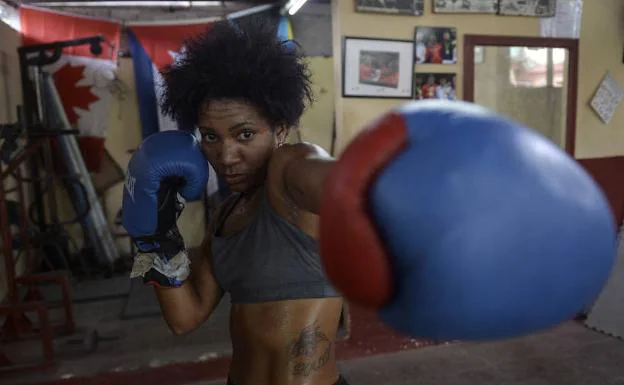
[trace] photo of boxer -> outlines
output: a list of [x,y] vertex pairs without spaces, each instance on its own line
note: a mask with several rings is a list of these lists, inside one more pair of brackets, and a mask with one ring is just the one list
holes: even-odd
[[415,100],[429,99],[456,100],[456,94],[455,83],[456,75],[453,73],[415,73],[414,78]]
[[500,15],[521,16],[552,17],[556,14],[556,0],[501,0],[499,5]]
[[424,11],[424,0],[355,0],[355,7],[358,12],[389,13],[397,14],[422,15]]
[[398,88],[399,84],[399,60],[400,54],[396,52],[370,51],[360,51],[360,64],[359,83],[369,85]]
[[484,13],[495,14],[498,12],[499,0],[434,0],[434,13]]
[[457,32],[455,28],[433,27],[419,27],[415,28],[414,42],[415,46],[415,64],[453,64],[457,62],[457,57],[456,38]]

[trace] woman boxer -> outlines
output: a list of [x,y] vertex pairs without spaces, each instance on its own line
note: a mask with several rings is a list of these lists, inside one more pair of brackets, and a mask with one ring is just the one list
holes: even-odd
[[209,317],[225,292],[229,292],[232,301],[230,326],[233,351],[228,383],[239,385],[346,384],[338,373],[334,349],[343,300],[326,278],[321,265],[316,242],[320,196],[324,178],[333,161],[315,146],[303,144],[286,145],[285,141],[290,129],[296,127],[306,106],[312,99],[310,74],[301,54],[292,44],[278,41],[274,28],[256,20],[242,24],[226,21],[214,23],[207,32],[188,41],[183,58],[164,71],[166,86],[162,103],[164,110],[182,124],[199,129],[205,156],[234,194],[218,210],[202,248],[203,255],[192,268],[192,278],[178,288],[158,288],[157,293],[166,321],[175,333],[182,334],[195,329]]
[[[337,164],[310,145],[282,145],[290,127],[294,127],[310,97],[310,77],[301,56],[290,47],[275,40],[273,31],[256,25],[238,27],[223,21],[187,44],[186,56],[166,71],[165,110],[186,125],[195,125],[202,134],[203,154],[199,147],[199,139],[189,132],[169,131],[152,135],[143,142],[129,163],[123,202],[124,226],[139,248],[131,275],[162,288],[156,288],[166,321],[177,334],[193,330],[208,318],[225,292],[230,292],[233,354],[230,384],[345,384],[337,372],[333,348],[342,301],[323,273],[316,248],[317,216],[322,185],[324,189],[322,224],[323,256],[328,274],[349,298],[380,309],[380,316],[392,327],[414,337],[464,341],[515,337],[556,326],[595,300],[608,278],[617,253],[612,212],[602,191],[572,158],[541,136],[520,125],[467,102],[420,101],[395,110],[375,122],[350,144]],[[236,193],[219,211],[204,244],[204,254],[189,274],[188,259],[175,225],[176,193],[187,199],[198,196],[206,187],[207,158]]]

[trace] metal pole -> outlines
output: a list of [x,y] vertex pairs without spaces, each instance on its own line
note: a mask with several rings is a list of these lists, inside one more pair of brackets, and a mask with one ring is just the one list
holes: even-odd
[[[37,103],[36,96],[33,91],[31,82],[29,77],[30,69],[27,60],[26,53],[18,49],[20,70],[20,75],[22,87],[22,99],[23,119],[24,129],[28,132],[34,129],[35,124],[39,121],[35,111],[33,110],[32,106]],[[32,157],[29,161],[29,176],[33,179],[32,190],[33,197],[39,197],[43,195],[43,190],[41,185],[39,168],[37,162],[36,157]],[[43,205],[40,204],[36,206],[35,217],[36,224],[41,232],[45,232],[45,211]],[[27,145],[31,145],[35,142],[30,135],[27,135]]]
[[[119,258],[119,254],[116,244],[109,227],[100,202],[83,159],[76,138],[72,136],[63,136],[58,139],[60,147],[64,150],[67,167],[79,180],[85,188],[86,192],[86,196],[77,198],[86,200],[90,208],[89,214],[85,219],[86,226],[83,227],[87,233],[92,244],[99,253],[100,260],[107,263],[111,266]],[[55,113],[60,120],[61,128],[66,129],[72,129],[64,111],[63,106],[54,83],[51,76],[45,76],[44,79],[46,92],[50,100],[50,108],[55,110]]]
[[4,180],[0,180],[0,231],[2,231],[2,252],[4,256],[5,273],[7,281],[8,299],[10,304],[14,304],[18,303],[17,288],[15,278],[15,265],[13,255],[11,231],[8,218],[7,205],[5,191]]

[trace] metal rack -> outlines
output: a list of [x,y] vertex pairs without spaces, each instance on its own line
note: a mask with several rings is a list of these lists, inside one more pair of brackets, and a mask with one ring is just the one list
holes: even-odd
[[[76,329],[73,307],[69,271],[57,270],[41,273],[34,272],[41,260],[46,258],[41,252],[36,253],[37,236],[50,231],[49,221],[57,221],[55,196],[50,196],[45,209],[43,204],[39,204],[35,213],[38,230],[30,226],[26,199],[25,184],[31,185],[33,197],[42,197],[45,191],[53,191],[52,183],[56,176],[52,159],[52,142],[66,135],[77,135],[78,131],[63,127],[56,129],[45,126],[46,121],[39,72],[41,67],[56,62],[60,57],[64,47],[90,44],[91,52],[97,55],[102,52],[100,44],[105,40],[100,36],[67,41],[18,48],[22,84],[23,104],[18,110],[18,123],[0,126],[0,135],[4,140],[0,153],[3,165],[0,175],[0,220],[1,242],[0,248],[6,273],[8,293],[6,302],[0,305],[0,316],[6,318],[0,329],[0,374],[8,372],[46,370],[55,368],[54,336],[73,334]],[[9,342],[35,338],[41,340],[42,356],[39,362],[25,364],[12,361],[2,350]],[[49,303],[38,288],[43,284],[55,284],[60,286],[62,294],[60,304]],[[25,259],[25,273],[18,277],[17,262],[13,256],[18,248]],[[61,307],[64,317],[62,323],[52,324],[49,314],[50,310]],[[17,192],[17,204],[10,206],[6,195],[12,192]],[[10,216],[19,223],[17,235],[12,234]],[[12,177],[15,181],[15,188],[7,190],[7,181]],[[28,171],[28,178],[22,178],[24,165]],[[46,222],[48,212],[51,218]]]
[[[42,362],[28,365],[14,363],[0,349],[0,372],[51,369],[54,363],[53,334],[71,334],[75,328],[69,276],[66,271],[57,271],[42,273],[33,273],[36,262],[31,242],[33,234],[28,230],[24,183],[20,180],[21,166],[28,160],[38,154],[50,139],[60,134],[73,134],[77,132],[63,132],[47,132],[47,135],[40,135],[22,149],[5,167],[0,174],[0,229],[2,236],[2,252],[7,283],[7,303],[0,306],[0,315],[7,317],[0,331],[0,341],[4,343],[34,337],[41,339],[43,358]],[[61,306],[64,314],[64,323],[52,325],[48,312],[50,306],[43,297],[37,286],[44,283],[53,283],[61,286],[62,298]],[[7,202],[7,193],[6,182],[12,175],[17,176],[15,189],[18,197],[19,235],[12,237]],[[20,247],[26,259],[26,274],[17,277],[17,265],[13,257],[16,243]],[[37,313],[37,322],[33,322],[28,313]],[[20,296],[20,288],[26,289],[26,295]]]

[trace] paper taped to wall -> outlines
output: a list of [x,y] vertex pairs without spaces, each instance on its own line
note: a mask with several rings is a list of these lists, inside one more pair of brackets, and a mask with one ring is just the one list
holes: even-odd
[[590,105],[603,122],[608,124],[611,120],[617,107],[621,102],[624,95],[624,91],[617,81],[613,78],[609,72],[607,72],[600,84],[590,103]]

